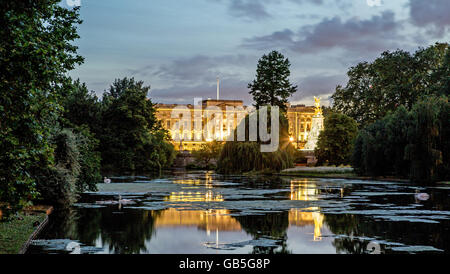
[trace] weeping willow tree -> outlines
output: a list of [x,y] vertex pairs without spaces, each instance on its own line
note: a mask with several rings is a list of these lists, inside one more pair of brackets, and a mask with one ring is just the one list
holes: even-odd
[[[245,141],[229,141],[225,143],[217,163],[217,172],[224,173],[263,172],[278,172],[282,170],[293,166],[295,149],[290,142],[288,130],[288,121],[284,112],[280,111],[279,122],[279,148],[274,152],[261,152],[261,146],[271,142],[262,142],[258,132],[257,137],[257,141],[249,141],[249,125],[250,117],[254,115],[259,115],[259,109],[246,116],[240,123],[245,123]],[[270,134],[271,123],[270,108],[268,111],[268,124],[267,122],[268,131]],[[237,130],[234,131],[234,140],[238,140],[237,135]],[[243,125],[238,125],[237,129],[241,127]],[[257,127],[259,129],[259,120]]]
[[408,177],[414,182],[422,184],[450,180],[450,148],[449,136],[450,106],[447,96],[428,96],[416,103],[410,111],[402,106],[392,113],[361,130],[355,142],[353,154],[353,166],[358,174],[373,176],[393,176]]

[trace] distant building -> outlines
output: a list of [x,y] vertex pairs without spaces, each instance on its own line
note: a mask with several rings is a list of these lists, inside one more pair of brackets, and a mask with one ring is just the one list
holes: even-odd
[[[192,151],[200,148],[202,144],[222,136],[223,141],[229,136],[248,112],[249,108],[243,104],[243,100],[215,100],[209,99],[201,101],[201,109],[199,106],[195,107],[191,104],[184,105],[172,104],[158,104],[155,106],[157,111],[156,116],[161,121],[164,128],[168,131],[173,140],[180,134],[184,137],[182,142],[176,141],[171,141],[176,150],[183,150]],[[289,132],[291,141],[294,146],[299,149],[303,149],[307,141],[308,135],[311,128],[312,118],[315,113],[315,106],[296,105],[292,106],[288,103],[288,110],[287,115],[289,122]],[[213,136],[203,136],[202,130],[214,116],[213,111],[207,108],[213,108],[220,109],[223,114],[223,123],[221,132],[216,129],[212,132]],[[176,123],[180,123],[180,118],[172,117],[172,111],[176,108],[182,108],[189,110],[191,117],[190,121],[192,125],[187,125],[187,122],[181,121],[180,130],[173,132],[172,129]],[[197,128],[194,122],[196,117],[201,117],[202,121],[202,128]]]
[[310,133],[312,124],[312,118],[315,114],[315,106],[296,105],[292,105],[288,104],[287,116],[289,123],[289,134],[291,137],[291,141],[294,146],[298,149],[303,149],[306,143],[308,138],[308,134]]

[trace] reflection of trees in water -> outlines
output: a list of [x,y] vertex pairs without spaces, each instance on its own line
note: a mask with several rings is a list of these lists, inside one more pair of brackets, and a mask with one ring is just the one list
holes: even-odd
[[[279,247],[254,246],[252,254],[263,254],[286,253],[291,253],[287,248],[287,229],[289,225],[289,212],[283,212],[281,213],[268,213],[264,215],[240,216],[235,217],[241,225],[244,231],[252,235],[253,239],[257,240],[263,237],[267,237],[272,238],[279,240]],[[280,248],[282,250],[274,250]]]
[[[364,236],[373,238],[378,237],[384,240],[408,245],[421,246],[430,246],[447,251],[450,250],[450,233],[447,232],[450,225],[450,221],[446,220],[435,220],[440,223],[409,222],[407,221],[390,221],[376,220],[370,216],[345,214],[325,214],[325,222],[332,232],[337,235],[358,236]],[[448,191],[429,189],[426,192],[430,194],[430,200],[425,202],[421,202],[422,206],[417,208],[418,210],[447,211],[450,209],[450,199],[448,199]],[[407,207],[416,202],[413,195],[394,195],[388,196],[380,195],[376,195],[365,198],[370,199],[363,208],[357,208],[363,210],[372,205],[379,204],[393,204]],[[334,242],[337,252],[348,253],[365,253],[368,242],[349,238],[337,238]],[[399,214],[395,209],[387,208],[385,210],[392,215]],[[366,189],[361,185],[352,187],[353,191]],[[419,214],[414,214],[408,218],[420,218]],[[405,212],[400,216],[410,215]],[[383,250],[387,253],[392,252],[389,250]]]
[[101,227],[102,211],[95,209],[80,209],[77,211],[78,219],[78,235],[79,239],[82,243],[86,243],[90,245],[94,245],[97,239],[101,233]]
[[[345,214],[339,215],[335,215],[331,214],[329,215],[325,215],[325,222],[333,234],[339,235],[358,236],[363,236],[366,234],[361,227],[360,218],[356,215]],[[348,238],[335,238],[333,244],[336,249],[337,253],[361,254],[366,253],[367,242],[362,242],[356,239]]]
[[145,242],[150,240],[154,231],[154,215],[151,211],[139,210],[128,210],[120,212],[112,208],[102,208],[100,209],[70,209],[66,211],[55,211],[51,216],[51,221],[41,238],[54,239],[69,239],[78,240],[85,245],[95,246],[98,239],[101,239],[102,246],[109,246],[109,252],[117,254],[132,254],[148,252]]
[[49,217],[49,222],[39,236],[40,238],[47,239],[70,239],[74,240],[78,239],[77,222],[78,216],[76,213],[76,209],[71,208],[62,209],[54,210]]
[[109,246],[110,252],[117,254],[135,254],[148,252],[145,242],[150,240],[153,234],[154,228],[154,220],[150,211],[140,210],[128,210],[123,212],[115,213],[115,211],[108,209],[102,210],[102,215],[100,223],[101,231],[101,238],[104,246],[106,244]]
[[[366,237],[374,238],[379,237],[387,241],[402,243],[407,245],[422,246],[432,246],[436,248],[448,251],[450,248],[450,237],[447,229],[450,224],[447,220],[440,220],[441,224],[421,223],[413,223],[405,221],[399,222],[374,220],[373,218],[359,215],[344,214],[340,215],[329,214],[325,216],[325,221],[331,232],[337,235],[346,235],[350,237],[336,238],[333,243],[338,253],[342,253],[359,254],[367,252],[366,248],[369,242],[351,238],[351,236]],[[390,250],[384,250],[382,245],[382,249],[384,253],[390,253]]]
[[258,189],[277,189],[285,187],[287,181],[283,178],[279,176],[272,176],[267,175],[263,176],[247,177],[243,181],[242,178],[228,179],[231,181],[239,183],[242,186]]

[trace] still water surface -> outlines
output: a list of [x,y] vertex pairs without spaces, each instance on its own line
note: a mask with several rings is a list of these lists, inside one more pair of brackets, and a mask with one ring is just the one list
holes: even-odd
[[[157,178],[143,176],[131,177],[111,177],[112,184],[99,184],[99,192],[84,194],[79,202],[69,210],[56,212],[51,215],[49,224],[28,249],[28,253],[69,253],[65,248],[68,243],[74,241],[80,244],[82,253],[135,254],[140,253],[210,253],[215,254],[238,253],[322,253],[370,253],[369,246],[377,253],[450,253],[450,186],[421,187],[399,183],[334,179],[314,179],[283,177],[266,177],[224,176],[209,172],[176,172]],[[428,193],[431,197],[426,201],[419,201],[414,197],[417,190]]]

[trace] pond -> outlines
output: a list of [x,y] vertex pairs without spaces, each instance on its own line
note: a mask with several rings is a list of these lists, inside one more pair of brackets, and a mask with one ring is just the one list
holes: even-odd
[[[192,254],[263,253],[326,254],[341,253],[345,254],[376,253],[450,253],[450,185],[423,187],[402,183],[333,179],[318,179],[270,176],[224,176],[209,172],[192,172],[175,172],[155,178],[144,176],[111,177],[112,184],[99,184],[99,192],[83,194],[81,200],[70,209],[53,213],[47,226],[33,242],[27,252],[52,254],[73,252],[67,250],[70,242],[79,243],[79,253],[122,254],[158,254],[175,253]],[[418,200],[416,192],[427,193],[430,197],[426,200]]]

